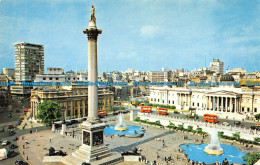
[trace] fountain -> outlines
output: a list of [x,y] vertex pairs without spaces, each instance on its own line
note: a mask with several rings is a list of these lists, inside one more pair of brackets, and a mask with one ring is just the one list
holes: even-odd
[[220,144],[217,132],[215,129],[213,129],[210,134],[210,139],[211,137],[210,144],[208,144],[205,148],[204,152],[205,152],[211,155],[219,155],[223,154],[223,150],[220,146]]
[[117,125],[116,123],[115,130],[118,131],[123,131],[127,130],[126,123],[125,125],[124,118],[124,114],[120,113],[118,116]]

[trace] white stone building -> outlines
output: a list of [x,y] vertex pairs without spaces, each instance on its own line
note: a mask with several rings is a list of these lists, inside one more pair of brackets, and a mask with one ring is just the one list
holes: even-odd
[[171,88],[167,87],[150,87],[150,95],[149,102],[155,104],[172,105],[176,106],[176,109],[183,110],[187,110],[190,108],[196,108],[197,114],[202,115],[205,113],[216,114],[223,118],[242,119],[246,119],[253,116],[258,113],[260,113],[260,91],[247,91],[242,88],[238,88],[233,86],[221,86],[208,88],[210,87],[201,88],[203,87],[189,88],[179,88],[175,87]]

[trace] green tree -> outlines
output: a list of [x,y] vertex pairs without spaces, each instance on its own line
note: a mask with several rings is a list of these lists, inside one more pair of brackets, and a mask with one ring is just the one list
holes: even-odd
[[183,130],[184,128],[184,126],[182,125],[178,125],[177,130]]
[[187,132],[191,132],[193,130],[193,126],[191,126],[189,125],[187,130],[189,131]]
[[61,106],[57,103],[50,100],[45,100],[40,104],[39,105],[39,113],[36,117],[41,120],[42,120],[42,122],[48,126],[52,124],[55,121],[59,120],[59,119],[61,116],[61,112],[60,110]]
[[244,161],[247,161],[248,163],[248,165],[254,165],[260,158],[260,152],[252,152],[254,153],[250,153],[245,156],[244,157]]
[[255,115],[256,120],[260,120],[260,113],[258,114]]
[[202,134],[202,128],[197,128],[196,131],[197,129],[197,133]]
[[218,133],[218,137],[221,138],[223,137],[224,133],[223,131],[219,132]]
[[137,100],[138,101],[135,101],[134,105],[136,106],[140,106],[139,105],[141,102]]
[[233,133],[232,136],[235,140],[239,140],[240,138],[240,132],[235,132],[237,133]]
[[254,142],[256,143],[260,143],[260,138],[258,137],[254,137]]

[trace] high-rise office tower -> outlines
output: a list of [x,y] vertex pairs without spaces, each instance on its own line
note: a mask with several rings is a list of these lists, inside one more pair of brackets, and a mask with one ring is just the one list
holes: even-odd
[[35,74],[39,74],[40,72],[44,72],[44,47],[43,45],[28,43],[23,42],[19,43],[15,43],[15,74],[16,82],[21,82],[23,81],[30,82],[34,81],[35,75]]

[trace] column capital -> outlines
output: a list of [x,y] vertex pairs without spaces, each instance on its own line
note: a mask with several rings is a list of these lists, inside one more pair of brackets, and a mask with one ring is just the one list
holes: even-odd
[[85,34],[87,34],[89,40],[97,40],[97,36],[102,33],[102,30],[98,29],[84,29],[83,32]]

